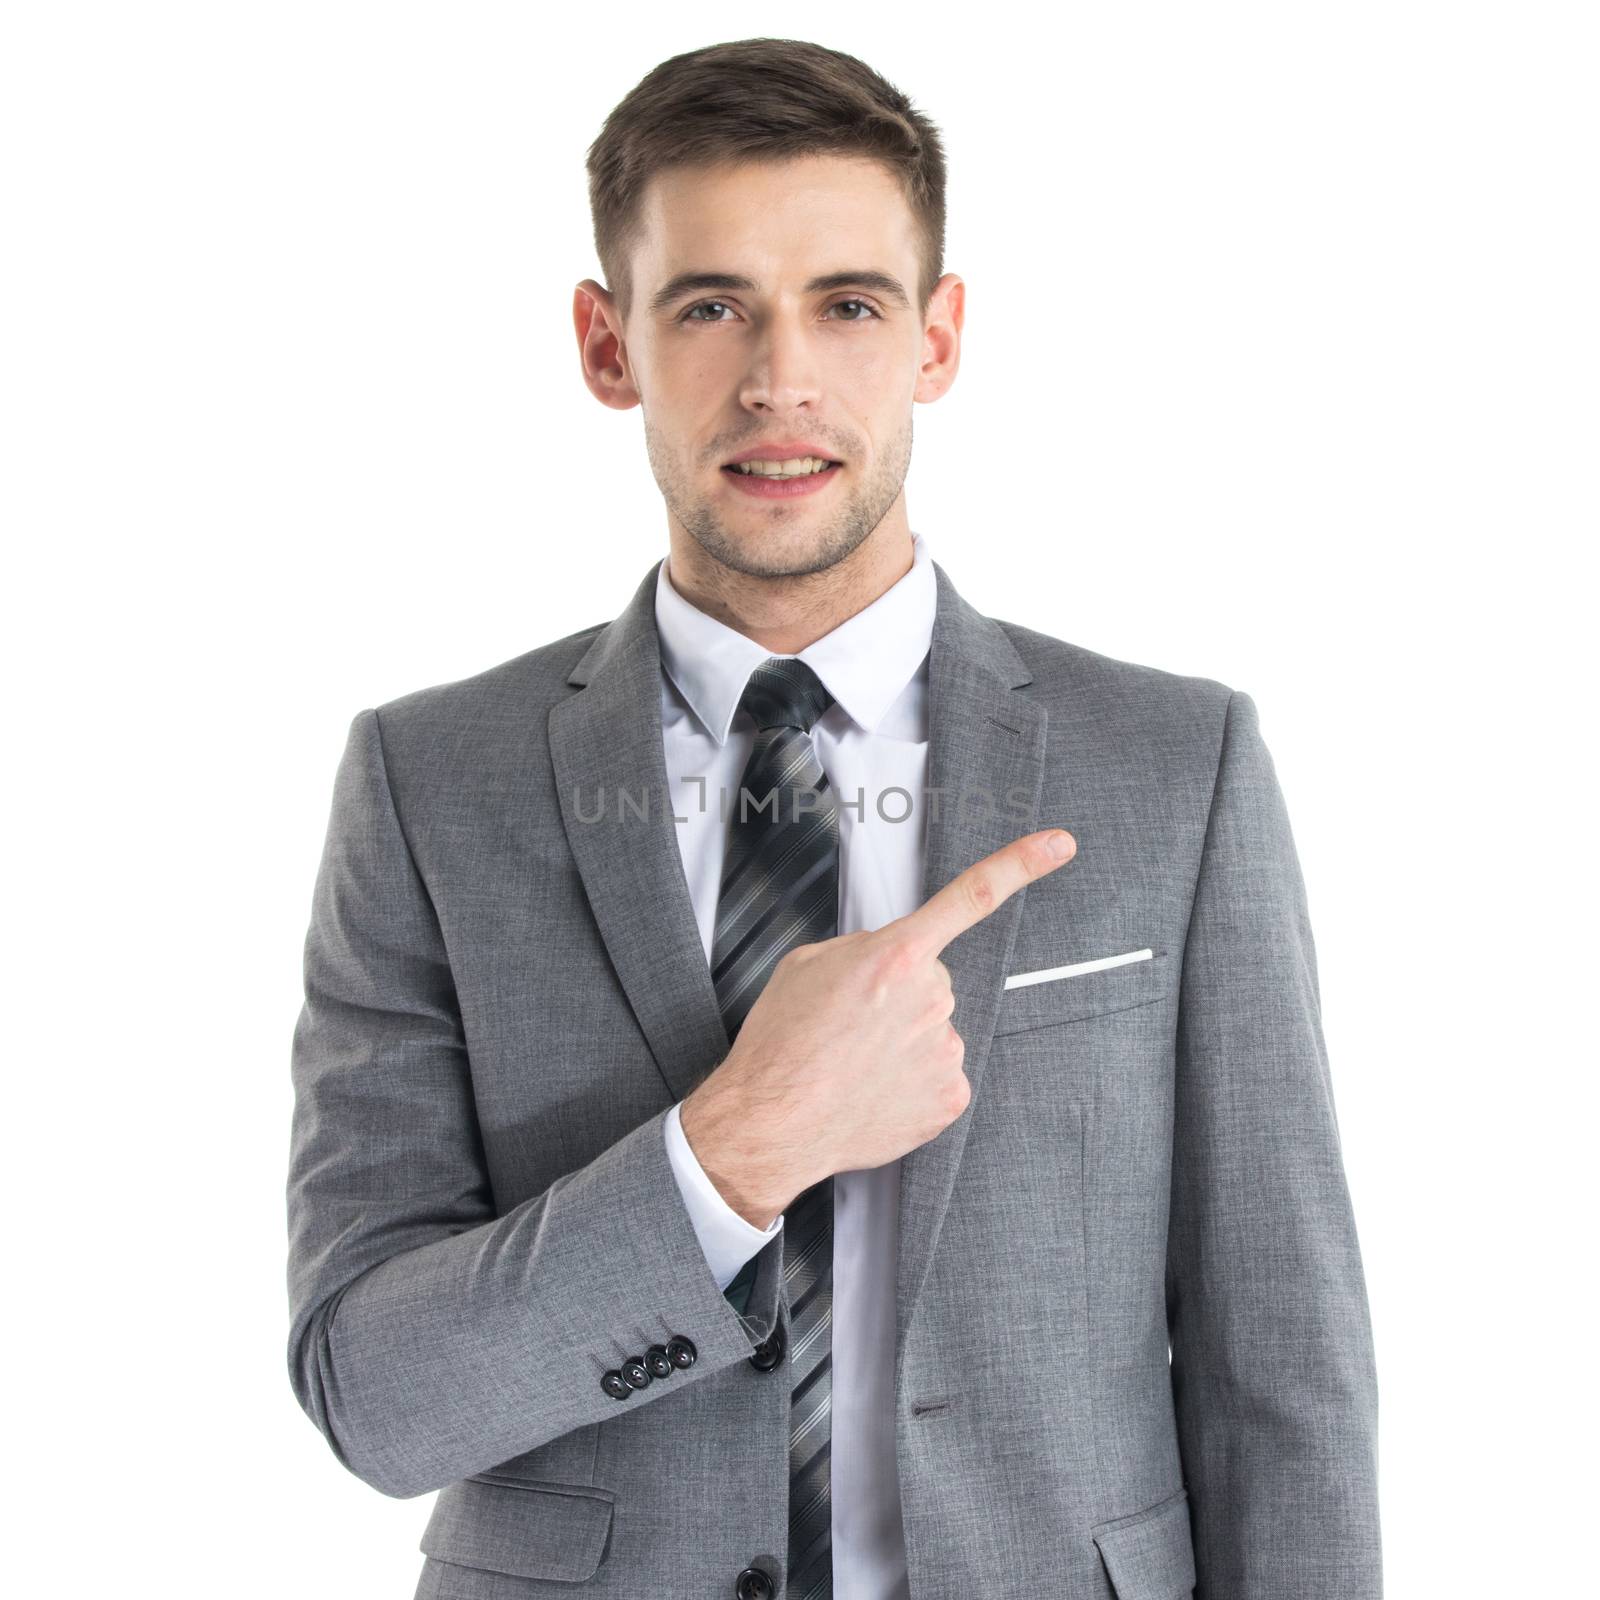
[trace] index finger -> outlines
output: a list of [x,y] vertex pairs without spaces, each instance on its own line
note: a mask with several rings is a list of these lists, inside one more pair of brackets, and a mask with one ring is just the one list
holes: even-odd
[[[930,897],[922,906],[897,921],[900,933],[909,935],[923,954],[937,955],[951,940],[993,912],[1020,888],[1065,864],[1075,853],[1075,839],[1065,830],[1052,828],[1026,835],[968,867]],[[1065,853],[1057,857],[1050,846],[1056,841],[1065,841]]]

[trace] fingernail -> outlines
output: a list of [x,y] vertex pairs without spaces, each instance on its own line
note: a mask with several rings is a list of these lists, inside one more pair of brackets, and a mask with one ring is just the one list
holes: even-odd
[[1048,846],[1052,854],[1059,859],[1065,859],[1069,854],[1072,844],[1071,837],[1068,832],[1059,830],[1050,835],[1048,842]]

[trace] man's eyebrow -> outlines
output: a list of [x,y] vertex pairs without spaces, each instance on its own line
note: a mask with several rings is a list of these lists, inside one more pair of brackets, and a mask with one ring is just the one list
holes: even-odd
[[[649,299],[649,311],[659,314],[687,295],[704,291],[759,292],[761,286],[755,280],[741,275],[703,271],[690,271],[676,274]],[[830,273],[813,278],[803,287],[807,294],[825,293],[836,289],[857,287],[874,291],[901,307],[910,308],[909,298],[901,282],[892,275],[877,269],[860,269]]]

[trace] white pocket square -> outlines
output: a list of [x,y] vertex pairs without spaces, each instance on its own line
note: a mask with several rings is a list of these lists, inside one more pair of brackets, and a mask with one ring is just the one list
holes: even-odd
[[1067,965],[1013,974],[1006,977],[1004,987],[1008,989],[1073,976],[1152,958],[1153,951],[1148,948]]

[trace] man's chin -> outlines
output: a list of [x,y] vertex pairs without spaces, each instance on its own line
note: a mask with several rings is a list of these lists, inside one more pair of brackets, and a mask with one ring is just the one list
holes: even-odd
[[846,557],[861,542],[842,535],[835,521],[810,525],[797,519],[768,520],[763,527],[729,527],[725,519],[718,518],[713,525],[688,526],[691,535],[706,554],[728,569],[749,577],[776,578],[803,576],[830,568]]

